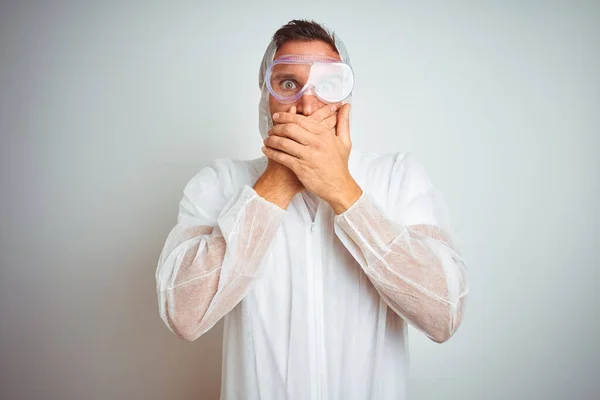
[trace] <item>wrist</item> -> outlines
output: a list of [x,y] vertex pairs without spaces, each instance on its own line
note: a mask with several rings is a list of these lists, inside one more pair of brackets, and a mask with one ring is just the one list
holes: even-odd
[[295,191],[281,179],[269,173],[265,173],[257,181],[253,188],[258,195],[271,202],[283,209],[287,209],[287,208],[293,197],[297,192]]
[[359,199],[363,192],[362,188],[354,181],[351,177],[349,181],[335,198],[328,202],[336,215],[343,213]]

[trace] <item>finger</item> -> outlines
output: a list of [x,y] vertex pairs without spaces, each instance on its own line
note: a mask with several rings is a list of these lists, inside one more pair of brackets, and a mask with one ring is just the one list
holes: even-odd
[[335,127],[337,123],[337,114],[334,113],[334,114],[322,121],[321,124],[330,130],[334,128],[336,128]]
[[347,148],[351,147],[349,120],[350,104],[344,104],[340,110],[337,114],[337,118],[336,133],[337,135],[342,141]]
[[312,143],[312,138],[314,134],[306,130],[298,124],[290,123],[283,124],[279,124],[275,126],[268,132],[269,136],[279,136],[288,138],[295,141],[300,144],[307,146]]
[[284,152],[271,148],[267,146],[263,146],[261,150],[268,158],[280,163],[292,170],[297,176],[297,170],[299,163],[299,159],[288,154]]
[[275,135],[272,135],[264,140],[264,145],[271,148],[282,151],[293,156],[297,158],[302,158],[305,154],[307,147],[293,140],[288,138]]
[[321,134],[326,133],[330,130],[322,124],[308,117],[302,115],[289,113],[280,112],[273,115],[273,120],[278,122],[276,124],[293,124],[297,125],[301,127],[305,130],[311,133],[316,134]]
[[[281,113],[274,113],[272,116],[273,125],[277,124],[286,123],[281,121],[274,117],[277,116]],[[295,114],[297,113],[297,109],[295,105],[293,105],[289,108],[288,113],[296,115]]]
[[321,122],[328,117],[329,117],[335,113],[339,108],[338,104],[334,104],[326,104],[317,110],[309,116],[307,117],[317,122]]

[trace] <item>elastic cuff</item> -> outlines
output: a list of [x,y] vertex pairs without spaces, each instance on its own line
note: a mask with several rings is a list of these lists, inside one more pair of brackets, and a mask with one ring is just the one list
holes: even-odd
[[363,189],[361,194],[359,198],[347,209],[343,212],[339,214],[334,216],[334,222],[340,223],[342,219],[352,219],[351,217],[354,212],[363,202],[367,201],[366,196],[367,198],[367,191]]
[[274,212],[282,213],[286,215],[288,211],[269,201],[264,198],[257,193],[254,189],[254,188],[246,184],[245,184],[242,190],[242,192],[247,194],[249,196],[254,197],[258,197],[258,201],[274,210]]

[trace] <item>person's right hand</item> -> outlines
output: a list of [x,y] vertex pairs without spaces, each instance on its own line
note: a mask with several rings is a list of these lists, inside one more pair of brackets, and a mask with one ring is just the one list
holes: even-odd
[[[287,167],[271,159],[268,159],[268,165],[263,175],[266,175],[271,178],[276,182],[283,185],[294,195],[305,189],[304,186],[297,177],[294,172]],[[335,134],[335,129],[337,120],[336,116],[338,107],[336,106],[333,110],[331,104],[326,104],[308,117],[323,124]],[[296,113],[296,106],[292,105],[289,111],[291,113]]]

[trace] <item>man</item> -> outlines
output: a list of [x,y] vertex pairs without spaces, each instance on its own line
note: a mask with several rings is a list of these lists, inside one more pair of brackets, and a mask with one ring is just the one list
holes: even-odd
[[438,343],[448,340],[461,323],[467,289],[464,264],[448,234],[444,202],[417,161],[407,153],[362,154],[351,149],[348,105],[354,78],[346,50],[339,38],[315,22],[294,20],[277,31],[266,51],[260,71],[261,100],[259,108],[264,157],[250,161],[219,159],[200,171],[186,186],[180,206],[178,222],[166,240],[156,274],[161,316],[169,328],[183,339],[194,341],[225,316],[222,399],[404,399],[407,376],[406,325],[407,321]]

